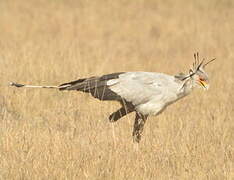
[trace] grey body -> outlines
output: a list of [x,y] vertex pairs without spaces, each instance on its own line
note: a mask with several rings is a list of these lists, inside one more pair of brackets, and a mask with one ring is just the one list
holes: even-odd
[[136,115],[133,130],[133,139],[135,143],[140,141],[144,125],[149,115],[157,115],[160,113],[169,105],[184,97],[190,93],[194,87],[198,86],[208,90],[208,83],[209,85],[208,76],[204,70],[205,66],[214,59],[203,65],[203,60],[200,64],[198,53],[194,54],[195,61],[193,65],[193,69],[190,69],[189,74],[186,75],[182,73],[174,76],[161,73],[145,72],[122,72],[109,74],[98,77],[83,78],[56,86],[39,86],[27,85],[15,83],[11,83],[12,86],[19,87],[42,88],[53,88],[61,90],[76,90],[92,94],[92,96],[100,100],[117,101],[121,103],[121,108],[114,112],[109,117],[110,122],[114,122],[131,112],[136,112]]
[[119,95],[127,101],[132,103],[135,107],[136,111],[144,115],[156,115],[162,111],[166,106],[174,102],[180,98],[188,94],[187,89],[183,87],[183,81],[180,80],[173,76],[161,73],[143,72],[129,72],[120,75],[118,79],[111,80],[107,81],[108,88],[114,92]]

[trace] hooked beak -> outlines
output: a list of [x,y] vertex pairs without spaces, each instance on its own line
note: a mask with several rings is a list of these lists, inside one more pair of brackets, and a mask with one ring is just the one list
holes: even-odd
[[210,89],[209,88],[209,85],[206,81],[200,80],[199,81],[200,85],[206,90]]

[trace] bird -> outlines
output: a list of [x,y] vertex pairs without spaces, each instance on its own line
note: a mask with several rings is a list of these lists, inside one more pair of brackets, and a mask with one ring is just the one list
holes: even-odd
[[11,82],[10,85],[19,88],[23,87],[32,88],[48,88],[57,89],[61,91],[68,90],[68,91],[72,90],[79,91],[86,93],[90,93],[93,97],[103,101],[118,101],[121,106],[118,110],[109,115],[109,122],[115,122],[130,113],[135,112],[135,119],[133,127],[132,135],[134,143],[139,143],[141,139],[145,123],[149,116],[156,116],[163,112],[166,108],[166,107],[191,93],[194,88],[199,87],[203,88],[204,90],[208,90],[209,86],[209,80],[208,75],[205,71],[205,67],[211,62],[215,60],[215,58],[205,63],[205,58],[200,63],[199,52],[194,53],[194,61],[192,66],[189,70],[188,74],[181,73],[174,75],[169,75],[164,73],[150,72],[144,72],[140,71],[136,72],[120,72],[108,74],[100,76],[94,76],[87,78],[83,78],[55,86],[48,86],[30,85]]

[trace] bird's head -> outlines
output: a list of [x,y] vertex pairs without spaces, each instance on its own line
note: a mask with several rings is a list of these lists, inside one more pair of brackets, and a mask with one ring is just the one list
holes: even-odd
[[194,67],[189,70],[189,74],[184,76],[182,79],[183,80],[187,80],[185,81],[191,80],[194,85],[194,86],[198,86],[204,88],[202,89],[208,90],[209,86],[209,79],[207,74],[204,69],[209,63],[215,60],[216,59],[213,59],[204,64],[204,58],[200,63],[199,55],[200,54],[196,53],[194,55],[195,62],[194,60],[193,66]]
[[209,79],[207,74],[204,70],[203,68],[199,68],[191,78],[195,84],[199,86],[200,87],[205,88],[203,89],[208,90],[209,86]]

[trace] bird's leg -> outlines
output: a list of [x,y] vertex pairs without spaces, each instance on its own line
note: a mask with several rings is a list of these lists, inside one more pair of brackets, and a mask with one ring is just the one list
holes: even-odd
[[120,109],[110,115],[109,118],[110,122],[114,122],[118,120],[122,117],[131,112],[133,112],[129,110],[125,107],[121,107]]
[[133,142],[139,143],[141,139],[141,134],[142,134],[145,122],[146,122],[147,116],[141,114],[137,112],[136,111],[135,123],[134,121],[133,135],[132,133],[133,138]]

